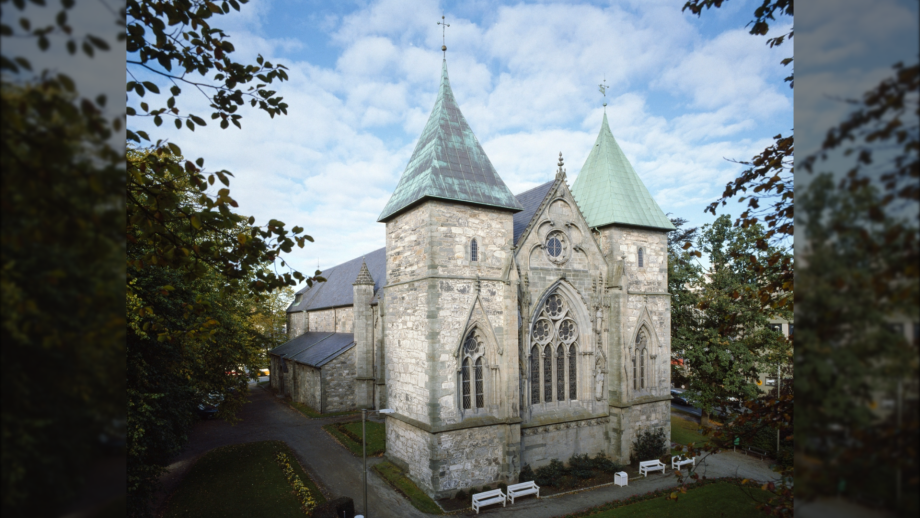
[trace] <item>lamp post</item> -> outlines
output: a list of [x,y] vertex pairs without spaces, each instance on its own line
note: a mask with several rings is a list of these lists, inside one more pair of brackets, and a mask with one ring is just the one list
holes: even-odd
[[[367,409],[362,409],[362,447],[364,479],[364,518],[367,518],[368,514],[367,487],[366,437],[366,425]],[[381,409],[376,411],[370,413],[389,414],[396,412],[391,409]]]

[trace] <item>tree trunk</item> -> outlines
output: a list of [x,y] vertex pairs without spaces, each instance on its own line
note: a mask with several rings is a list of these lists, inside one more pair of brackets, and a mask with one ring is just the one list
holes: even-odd
[[709,427],[710,425],[710,416],[709,412],[705,410],[701,410],[701,416],[700,423],[702,427]]

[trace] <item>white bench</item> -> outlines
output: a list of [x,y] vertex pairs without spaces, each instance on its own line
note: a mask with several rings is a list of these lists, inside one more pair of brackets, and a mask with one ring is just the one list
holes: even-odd
[[672,457],[672,470],[680,470],[681,466],[689,464],[695,467],[695,458],[687,458],[680,455]]
[[641,461],[639,464],[640,469],[639,470],[642,475],[646,477],[650,471],[655,471],[660,470],[663,474],[665,473],[666,465],[659,460],[652,460],[648,461]]
[[534,481],[530,481],[511,485],[507,487],[507,497],[510,499],[512,504],[514,504],[514,498],[534,494],[539,498],[540,487],[536,485]]
[[507,496],[499,489],[473,494],[472,498],[472,506],[478,515],[479,513],[480,507],[483,506],[495,504],[501,502],[505,507]]

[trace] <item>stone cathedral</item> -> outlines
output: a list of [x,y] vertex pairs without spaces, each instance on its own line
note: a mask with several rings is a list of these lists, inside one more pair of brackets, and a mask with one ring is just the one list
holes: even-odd
[[572,187],[568,185],[561,155],[553,180],[514,196],[499,176],[461,112],[450,87],[445,60],[437,100],[402,177],[378,220],[386,227],[386,247],[324,271],[327,281],[299,291],[287,312],[289,341],[271,351],[271,387],[323,413],[363,408],[392,408],[386,419],[386,456],[404,469],[419,486],[436,498],[498,481],[515,482],[524,464],[537,468],[555,458],[565,463],[573,454],[603,454],[626,463],[637,431],[659,428],[670,436],[670,300],[667,291],[667,233],[674,228],[647,190],[615,140],[605,113],[596,142]]

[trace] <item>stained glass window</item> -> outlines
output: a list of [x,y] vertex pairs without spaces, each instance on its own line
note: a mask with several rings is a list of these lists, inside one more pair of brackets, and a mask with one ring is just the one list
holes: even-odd
[[556,357],[557,358],[556,371],[556,395],[557,401],[563,401],[565,398],[565,353],[563,345],[558,345]]
[[548,344],[544,349],[543,367],[544,389],[544,402],[552,402],[552,356],[553,358],[552,350]]
[[470,361],[468,358],[463,361],[461,372],[462,381],[463,409],[471,409],[470,384]]
[[481,357],[476,361],[475,368],[476,399],[476,404],[477,408],[484,408],[484,394],[483,371],[482,359]]
[[576,345],[572,344],[569,348],[569,368],[568,372],[569,376],[569,399],[574,400],[577,398],[576,382],[577,368]]
[[545,306],[546,310],[550,317],[555,318],[561,317],[564,310],[564,306],[562,297],[557,294],[554,294],[547,298]]
[[559,336],[561,340],[567,343],[575,339],[576,335],[576,326],[574,321],[566,319],[562,321],[559,327]]
[[538,348],[534,346],[531,350],[530,365],[531,371],[530,375],[531,385],[531,403],[536,404],[540,402],[540,379],[539,356]]
[[472,239],[470,245],[470,260],[473,261],[478,261],[478,246],[477,241],[476,239]]

